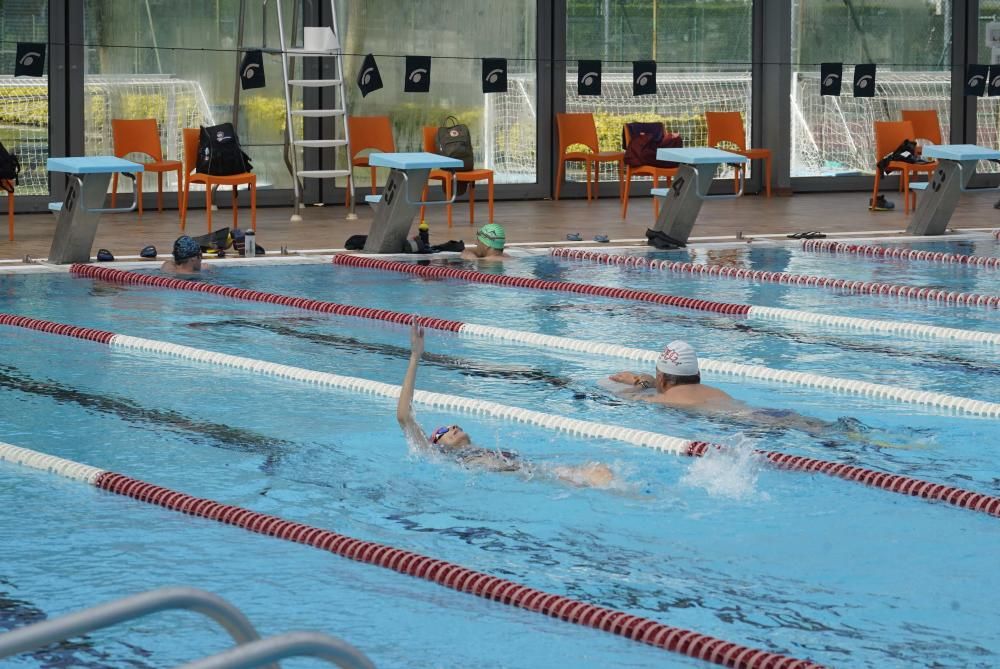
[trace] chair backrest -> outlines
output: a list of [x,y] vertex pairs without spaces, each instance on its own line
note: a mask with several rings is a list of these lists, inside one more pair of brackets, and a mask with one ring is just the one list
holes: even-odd
[[111,123],[115,156],[120,158],[132,153],[139,153],[147,155],[155,161],[163,161],[159,130],[156,119],[148,119],[112,119]]
[[706,111],[705,116],[707,131],[707,147],[716,147],[724,141],[732,144],[742,151],[746,150],[745,130],[740,112],[712,112]]
[[912,123],[908,121],[875,121],[874,127],[876,154],[876,162],[897,149],[902,142],[907,139],[914,140],[914,131]]
[[598,152],[598,137],[593,115],[589,113],[558,113],[557,118],[557,124],[559,139],[559,155],[565,154],[569,147],[576,144],[582,144],[593,152]]
[[395,152],[395,147],[391,122],[389,116],[348,116],[348,127],[351,159],[355,157],[361,152],[370,149],[390,153]]
[[190,174],[197,166],[197,155],[200,138],[200,128],[183,128],[184,166],[184,174]]
[[[630,123],[626,122],[623,126],[623,148],[627,148],[631,141]],[[659,126],[662,135],[666,134],[665,124],[661,122],[656,122],[654,123],[643,123],[643,125],[654,125]]]
[[910,138],[915,140],[918,138],[926,140],[936,145],[943,144],[942,139],[940,125],[937,112],[936,110],[901,110],[901,117],[903,121],[908,121],[912,124],[915,137]]

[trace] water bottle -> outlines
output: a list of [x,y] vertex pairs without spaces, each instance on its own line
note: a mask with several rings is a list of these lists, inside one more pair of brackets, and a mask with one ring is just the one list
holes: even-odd
[[246,257],[255,257],[256,253],[255,233],[253,229],[250,229],[245,232],[244,253]]
[[429,226],[425,221],[421,221],[418,227],[418,233],[419,237],[423,244],[429,247]]

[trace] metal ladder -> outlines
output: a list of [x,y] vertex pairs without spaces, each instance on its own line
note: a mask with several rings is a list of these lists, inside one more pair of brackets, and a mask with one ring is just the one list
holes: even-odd
[[[329,50],[315,51],[293,46],[299,22],[301,0],[293,0],[293,14],[291,30],[286,29],[282,0],[275,0],[280,48],[266,48],[266,21],[268,0],[263,0],[263,30],[261,52],[281,55],[283,88],[285,100],[286,124],[284,159],[292,177],[294,194],[293,222],[301,221],[301,210],[304,187],[302,179],[324,179],[347,178],[347,187],[353,192],[353,174],[351,169],[299,169],[299,150],[332,149],[349,146],[347,98],[344,83],[343,52],[338,28],[336,0],[329,0],[331,25],[324,27],[332,31],[334,45]],[[340,120],[331,139],[306,139],[297,135],[293,120],[307,118],[331,118]],[[333,108],[294,109],[292,103],[294,89],[333,88]],[[327,79],[295,78],[297,61],[308,58],[332,58],[334,63],[334,77]],[[243,45],[246,0],[241,0],[239,12],[237,59],[237,68],[244,52],[253,48]],[[238,77],[234,94],[234,118],[239,116],[240,84]],[[353,199],[347,219],[355,219]],[[336,138],[338,129],[342,129],[341,139]],[[305,63],[301,62],[301,70],[305,72]],[[351,161],[348,154],[347,165]]]

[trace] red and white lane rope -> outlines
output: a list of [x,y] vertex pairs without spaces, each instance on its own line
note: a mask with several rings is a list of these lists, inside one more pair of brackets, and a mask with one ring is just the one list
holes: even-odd
[[[399,312],[297,298],[268,293],[136,273],[91,265],[73,265],[71,271],[103,280],[215,294],[228,297],[290,306],[337,315],[383,321],[407,325],[415,321],[423,327],[458,333],[462,335],[522,344],[542,348],[568,350],[603,356],[655,363],[659,352],[583,340],[415,315]],[[699,366],[706,372],[829,390],[920,405],[932,406],[970,415],[1000,417],[1000,404],[934,392],[918,390],[802,372],[779,370],[766,367],[699,358]]]
[[645,291],[560,281],[551,281],[506,275],[489,274],[439,265],[431,266],[346,254],[334,255],[333,263],[340,265],[405,273],[434,278],[446,278],[511,287],[561,291],[605,297],[640,301],[712,312],[789,322],[801,322],[883,334],[954,340],[1000,345],[1000,334],[894,321],[884,321],[852,317],[828,315],[795,310],[740,304],[731,304],[675,296]]
[[863,294],[935,301],[947,304],[1000,308],[1000,296],[950,291],[931,288],[889,284],[877,282],[839,279],[774,271],[754,270],[731,266],[705,265],[679,261],[649,259],[639,256],[603,253],[576,248],[553,248],[549,251],[552,256],[577,260],[587,260],[602,264],[668,271],[678,273],[728,278],[793,285],[829,288]]
[[850,254],[870,257],[925,261],[956,264],[962,264],[976,267],[995,268],[1000,267],[1000,258],[984,256],[966,255],[938,252],[912,250],[898,247],[885,247],[853,244],[844,242],[817,240],[803,240],[802,246],[803,250]]
[[[395,399],[399,396],[400,386],[210,351],[164,342],[24,317],[1,315],[0,325],[8,325],[102,343],[118,349],[162,354],[182,359],[237,369],[263,375],[303,382],[308,384]],[[607,439],[678,455],[700,457],[712,448],[725,450],[725,446],[624,427],[569,418],[477,399],[418,390],[414,392],[413,402],[437,409],[489,416],[537,426],[582,437]],[[908,477],[840,463],[757,449],[756,453],[783,469],[819,473],[898,493],[946,503],[1000,517],[1000,498]]]
[[445,561],[375,542],[361,540],[331,531],[172,490],[124,475],[0,442],[0,459],[84,482],[103,490],[182,513],[215,521],[286,541],[303,544],[355,561],[389,569],[458,591],[595,629],[722,666],[749,669],[821,669],[821,664],[751,648],[689,630],[669,626],[657,621],[540,590]]

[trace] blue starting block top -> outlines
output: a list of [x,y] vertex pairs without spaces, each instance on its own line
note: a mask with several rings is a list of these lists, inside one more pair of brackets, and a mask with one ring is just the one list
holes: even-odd
[[393,153],[383,152],[369,154],[368,158],[370,166],[385,167],[401,170],[416,169],[449,168],[463,167],[463,162],[457,159],[426,152],[400,153]]
[[144,172],[142,163],[137,163],[112,156],[89,156],[87,157],[66,157],[48,158],[47,163],[47,170],[54,172],[63,172],[75,174],[90,174],[128,172]]
[[382,195],[377,194],[375,195],[369,194],[364,197],[367,204],[375,204],[379,203],[382,199]]
[[666,188],[651,188],[649,193],[653,196],[660,197],[667,197],[670,189]]
[[693,165],[704,164],[735,163],[744,163],[749,160],[742,155],[714,148],[698,147],[694,148],[658,148],[656,154],[657,160],[667,161]]
[[925,157],[956,161],[971,161],[995,159],[1000,159],[1000,150],[968,144],[958,145],[927,145],[923,147],[921,155]]

